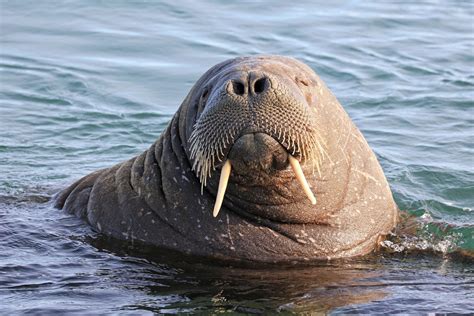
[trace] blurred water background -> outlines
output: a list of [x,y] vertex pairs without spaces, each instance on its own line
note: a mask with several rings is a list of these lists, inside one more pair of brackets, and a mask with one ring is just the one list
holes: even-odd
[[[133,314],[191,312],[214,313],[326,313],[474,312],[474,266],[469,256],[474,250],[474,6],[472,1],[337,1],[333,2],[239,1],[0,1],[0,314],[24,313]],[[229,58],[263,53],[291,55],[310,65],[325,81],[339,99],[378,156],[400,208],[417,217],[423,228],[413,237],[397,236],[388,241],[382,254],[347,261],[323,263],[310,267],[272,267],[248,269],[217,265],[166,253],[145,257],[137,256],[125,245],[110,245],[78,219],[52,208],[50,197],[80,176],[124,160],[145,150],[160,134],[197,78],[212,65]]]

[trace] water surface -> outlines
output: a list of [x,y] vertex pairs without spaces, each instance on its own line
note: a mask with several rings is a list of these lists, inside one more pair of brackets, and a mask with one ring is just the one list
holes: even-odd
[[[344,1],[333,3],[287,2],[177,1],[24,1],[0,1],[0,305],[2,313],[126,313],[178,312],[295,313],[314,311],[335,313],[466,312],[474,311],[474,269],[471,259],[456,254],[474,252],[474,147],[474,7],[471,1],[376,2]],[[199,261],[168,253],[138,253],[127,245],[110,242],[88,228],[82,221],[51,207],[50,196],[82,175],[140,154],[159,136],[195,81],[208,67],[228,58],[262,53],[294,56],[311,66],[332,89],[377,154],[400,208],[417,217],[423,225],[415,237],[394,236],[381,254],[358,259],[317,264],[311,267],[266,267],[250,269]]]

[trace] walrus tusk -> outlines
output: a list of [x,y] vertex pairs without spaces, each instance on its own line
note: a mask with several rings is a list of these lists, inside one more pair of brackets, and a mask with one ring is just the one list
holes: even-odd
[[300,164],[297,159],[290,155],[288,155],[289,159],[289,162],[295,174],[298,181],[302,187],[305,193],[313,205],[316,204],[316,199],[312,192],[306,179],[304,175],[301,167]]
[[220,177],[217,195],[214,207],[213,213],[213,217],[217,217],[218,214],[222,205],[226,189],[231,171],[231,165],[230,160],[226,160],[222,169]]

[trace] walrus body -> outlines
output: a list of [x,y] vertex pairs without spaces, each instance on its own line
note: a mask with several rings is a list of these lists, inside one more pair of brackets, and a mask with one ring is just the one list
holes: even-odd
[[[190,254],[237,260],[269,262],[298,261],[346,257],[366,254],[375,248],[379,240],[396,225],[397,209],[379,163],[365,140],[331,92],[309,67],[291,58],[276,56],[258,56],[232,59],[216,65],[203,75],[192,89],[159,139],[141,155],[107,169],[100,170],[86,176],[58,194],[56,206],[83,218],[98,231],[116,238],[141,242]],[[300,166],[304,174],[303,180],[294,176]],[[221,208],[216,201],[216,195],[223,196]],[[231,173],[228,181],[224,179],[224,173]],[[311,196],[311,191],[315,193],[316,204]],[[304,177],[309,187],[304,188]]]

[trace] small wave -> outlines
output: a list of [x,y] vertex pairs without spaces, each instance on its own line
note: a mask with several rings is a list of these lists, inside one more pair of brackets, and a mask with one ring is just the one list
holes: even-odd
[[431,216],[427,211],[418,217],[402,212],[401,221],[395,232],[389,235],[387,239],[381,242],[380,245],[386,251],[390,253],[432,252],[445,256],[451,254],[464,254],[470,257],[474,257],[474,236],[473,238],[474,225],[462,225],[458,226],[436,221]]

